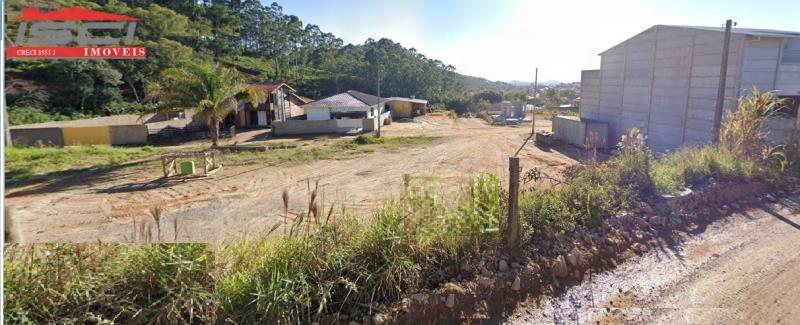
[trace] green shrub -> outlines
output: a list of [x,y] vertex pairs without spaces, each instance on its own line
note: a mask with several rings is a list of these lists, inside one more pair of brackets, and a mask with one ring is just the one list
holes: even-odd
[[[213,266],[213,256],[204,244],[152,244],[137,246],[100,244],[92,246],[58,244],[24,248],[6,245],[4,284],[5,321],[9,323],[146,323],[169,323],[212,322],[213,303],[209,299],[213,284],[211,273]],[[14,259],[7,257],[16,248],[21,257]]]
[[710,146],[699,148],[684,148],[668,154],[655,162],[650,172],[650,176],[658,192],[666,194],[671,194],[685,187],[693,187],[714,182],[737,181],[771,180],[777,177],[777,170],[752,158],[722,148]]

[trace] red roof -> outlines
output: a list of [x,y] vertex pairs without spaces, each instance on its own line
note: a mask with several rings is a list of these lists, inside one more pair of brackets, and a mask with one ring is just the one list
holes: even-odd
[[87,20],[92,21],[137,21],[142,19],[98,11],[80,8],[67,8],[43,13],[42,14],[38,8],[23,8],[21,17],[16,20],[19,21],[52,21],[56,20],[61,21],[83,21]]

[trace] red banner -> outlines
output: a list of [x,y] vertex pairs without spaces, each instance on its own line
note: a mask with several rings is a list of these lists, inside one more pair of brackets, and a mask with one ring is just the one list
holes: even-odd
[[25,47],[10,47],[6,48],[6,57],[11,58],[76,58],[119,59],[146,59],[146,47],[116,46],[96,46],[54,47]]

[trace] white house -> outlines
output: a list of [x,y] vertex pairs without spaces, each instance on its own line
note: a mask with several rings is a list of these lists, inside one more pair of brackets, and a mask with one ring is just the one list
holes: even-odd
[[[581,81],[580,119],[606,122],[609,126],[609,139],[616,139],[629,128],[639,127],[648,137],[649,145],[658,151],[689,145],[702,144],[711,140],[717,96],[725,28],[713,27],[656,25],[601,53],[600,70],[583,70]],[[795,110],[800,100],[800,32],[741,28],[732,28],[723,107],[728,110],[736,107],[736,100],[754,86],[764,91],[775,91],[779,96],[794,100]]]
[[307,104],[303,106],[308,120],[357,119],[372,119],[376,117],[379,111],[384,114],[386,100],[379,97],[353,90],[350,90],[345,92],[321,99]]

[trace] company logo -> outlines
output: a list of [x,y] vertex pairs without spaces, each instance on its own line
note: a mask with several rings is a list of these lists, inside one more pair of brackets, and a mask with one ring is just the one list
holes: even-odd
[[[79,8],[67,8],[43,13],[37,8],[23,8],[21,17],[17,19],[20,23],[14,46],[8,47],[6,53],[8,58],[100,58],[123,59],[145,59],[147,50],[143,47],[130,46],[133,41],[137,23],[142,19]],[[104,36],[94,36],[93,31],[110,35]]]

